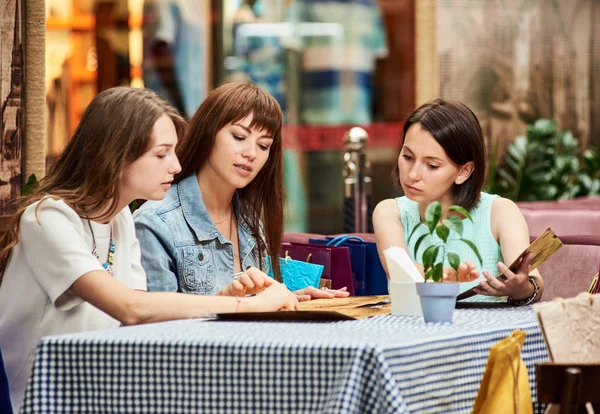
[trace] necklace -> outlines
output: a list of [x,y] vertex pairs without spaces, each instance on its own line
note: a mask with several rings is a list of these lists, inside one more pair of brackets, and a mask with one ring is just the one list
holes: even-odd
[[112,226],[110,226],[110,233],[109,246],[107,258],[106,262],[103,264],[97,252],[97,246],[92,226],[90,221],[88,218],[88,223],[92,237],[93,248],[91,253],[99,260],[105,270],[112,276],[113,274],[113,269],[115,248],[115,244],[112,237]]
[[[216,225],[224,223],[227,219],[227,214],[226,214],[225,218],[220,221],[214,221],[212,222]],[[229,215],[231,219],[231,217],[232,212],[230,209],[230,215]]]

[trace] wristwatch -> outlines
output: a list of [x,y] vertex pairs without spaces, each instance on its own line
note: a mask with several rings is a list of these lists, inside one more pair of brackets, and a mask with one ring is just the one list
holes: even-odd
[[537,297],[539,293],[539,287],[536,282],[534,277],[529,277],[529,281],[534,287],[534,291],[532,295],[530,297],[522,299],[515,299],[508,297],[507,302],[509,304],[517,306],[523,306],[528,305],[534,302]]

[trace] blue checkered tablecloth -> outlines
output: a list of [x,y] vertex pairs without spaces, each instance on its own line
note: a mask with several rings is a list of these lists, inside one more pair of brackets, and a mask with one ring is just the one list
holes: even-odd
[[187,320],[44,338],[38,348],[31,379],[28,385],[22,413],[64,413],[87,412],[125,413],[245,413],[417,413],[470,412],[485,368],[490,347],[518,328],[527,332],[522,355],[528,370],[535,401],[535,363],[546,361],[548,357],[534,313],[527,307],[502,309],[457,309],[452,324],[427,324],[419,317],[389,316],[333,323],[234,322]]

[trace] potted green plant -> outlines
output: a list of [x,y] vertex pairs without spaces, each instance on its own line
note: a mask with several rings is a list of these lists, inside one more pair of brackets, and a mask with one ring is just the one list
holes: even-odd
[[[461,260],[458,254],[448,251],[447,246],[449,240],[454,234],[458,234],[458,240],[467,244],[482,264],[482,259],[476,245],[471,241],[463,238],[463,221],[458,215],[450,215],[442,220],[442,207],[440,202],[436,201],[429,204],[426,210],[424,219],[414,228],[409,236],[408,243],[420,228],[425,225],[427,231],[419,236],[414,247],[413,257],[417,260],[417,252],[423,241],[428,238],[431,240],[431,245],[424,250],[421,257],[425,282],[416,284],[416,288],[421,300],[421,306],[425,321],[430,322],[451,322],[460,285],[458,281],[458,270]],[[445,258],[456,273],[456,280],[443,283],[443,270]],[[462,207],[453,204],[447,211],[455,211],[471,221],[471,215]],[[434,232],[438,239],[434,236]]]
[[592,147],[582,152],[579,139],[568,130],[562,131],[553,120],[540,119],[528,125],[523,136],[519,136],[509,145],[501,163],[497,166],[498,156],[498,144],[492,149],[489,164],[487,192],[495,194],[518,201],[559,200],[579,197],[600,195],[600,155]]

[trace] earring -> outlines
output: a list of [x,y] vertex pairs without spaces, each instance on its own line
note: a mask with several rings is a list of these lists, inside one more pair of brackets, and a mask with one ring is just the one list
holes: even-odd
[[456,179],[456,184],[459,185],[462,183],[462,180],[458,179],[457,181]]

